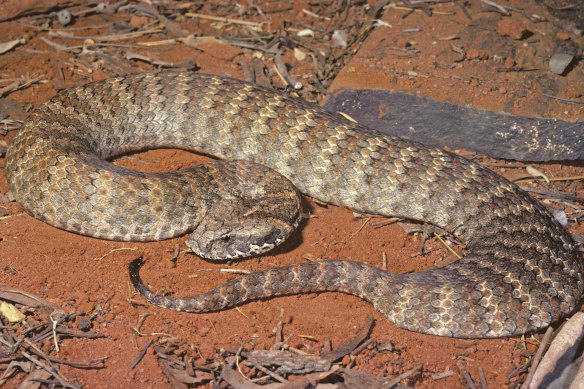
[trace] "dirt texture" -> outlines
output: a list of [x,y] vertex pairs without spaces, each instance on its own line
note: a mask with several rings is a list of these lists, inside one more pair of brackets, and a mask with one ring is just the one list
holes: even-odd
[[[284,83],[273,70],[272,37],[276,38],[289,74],[304,84],[298,95],[321,104],[328,92],[348,87],[399,89],[444,101],[521,115],[553,117],[575,122],[584,120],[584,69],[582,62],[584,39],[549,11],[549,7],[536,1],[502,0],[498,4],[516,9],[507,17],[480,1],[437,3],[414,9],[407,6],[379,9],[384,2],[367,1],[291,2],[266,0],[239,5],[225,1],[174,3],[158,9],[170,10],[157,15],[148,4],[131,2],[113,14],[80,13],[70,25],[61,26],[47,1],[36,12],[29,2],[19,10],[19,1],[7,0],[2,6],[13,19],[0,23],[0,41],[26,38],[26,42],[0,56],[1,85],[0,150],[7,146],[15,131],[5,119],[24,120],[27,112],[62,89],[119,74],[152,71],[162,68],[148,61],[127,59],[137,54],[185,69],[244,79],[250,69],[267,68],[266,76],[255,80],[284,90]],[[372,343],[356,356],[343,358],[341,365],[389,379],[422,364],[422,370],[399,383],[418,388],[455,388],[467,386],[465,371],[480,385],[481,370],[490,388],[516,387],[524,381],[530,358],[538,347],[542,334],[531,334],[523,339],[459,340],[418,334],[399,329],[359,298],[336,293],[309,294],[252,302],[235,309],[209,314],[180,313],[149,306],[129,284],[128,263],[142,254],[148,261],[140,275],[156,291],[184,297],[207,291],[235,276],[219,269],[258,270],[310,260],[347,259],[362,261],[397,273],[423,270],[452,257],[436,238],[425,242],[425,255],[419,255],[422,234],[407,234],[400,223],[379,223],[382,218],[357,215],[348,209],[319,204],[305,197],[306,218],[288,242],[262,257],[230,263],[210,263],[185,251],[185,236],[160,242],[138,243],[116,242],[90,238],[59,230],[29,216],[10,197],[5,175],[0,172],[0,285],[23,289],[63,308],[68,313],[83,311],[91,315],[92,331],[105,336],[97,339],[60,337],[58,353],[52,350],[53,358],[82,362],[106,358],[97,369],[58,365],[60,373],[70,382],[87,388],[157,388],[184,387],[169,378],[151,346],[134,369],[129,367],[150,339],[160,345],[177,345],[172,354],[203,366],[222,359],[229,350],[269,349],[275,340],[280,311],[284,309],[284,336],[292,335],[287,345],[311,354],[324,354],[329,340],[334,348],[355,334],[373,314]],[[582,203],[575,199],[562,201],[550,194],[554,189],[584,198],[583,161],[532,164],[549,178],[580,177],[576,179],[519,183],[548,193],[538,198],[553,209],[566,211],[569,229],[577,238],[584,233]],[[211,159],[179,150],[153,150],[117,158],[114,163],[144,171],[172,171]],[[509,179],[533,178],[526,171],[527,164],[485,158],[463,150],[456,150],[464,156],[475,157]],[[552,53],[567,52],[576,57],[563,76],[551,73],[547,64]],[[348,33],[348,47],[334,46],[331,36],[337,28]],[[17,371],[4,387],[16,389],[28,374]],[[124,40],[102,38],[148,30],[156,31]],[[311,30],[316,36],[302,36],[303,47],[295,41],[300,30]],[[516,40],[502,30],[523,31]],[[6,89],[14,80],[21,80],[19,90]],[[9,363],[0,354],[0,374]],[[251,375],[258,372],[243,365],[241,373]],[[47,352],[53,344],[51,339],[40,346]],[[201,15],[232,18],[212,20]],[[264,45],[252,44],[259,36]],[[40,82],[22,83],[38,77]]]

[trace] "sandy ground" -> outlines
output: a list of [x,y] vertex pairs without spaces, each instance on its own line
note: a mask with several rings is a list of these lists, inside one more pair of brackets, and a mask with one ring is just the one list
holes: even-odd
[[[355,297],[332,293],[299,295],[249,303],[237,309],[208,314],[179,313],[148,306],[129,284],[127,264],[143,252],[148,261],[141,275],[157,292],[186,296],[204,292],[234,276],[217,271],[221,268],[257,270],[314,259],[353,259],[381,267],[384,254],[391,272],[419,271],[450,256],[434,239],[425,245],[430,254],[419,256],[420,235],[407,235],[398,224],[376,226],[380,218],[358,218],[348,209],[318,204],[306,197],[307,212],[311,215],[285,245],[259,258],[227,264],[213,264],[183,251],[172,261],[176,246],[184,248],[185,236],[161,242],[127,243],[99,240],[59,230],[28,216],[16,202],[0,203],[0,284],[26,290],[61,306],[67,311],[93,313],[93,330],[106,336],[99,339],[62,338],[57,358],[81,362],[107,357],[97,370],[60,366],[61,374],[71,382],[89,388],[158,388],[173,387],[151,348],[135,369],[128,369],[148,340],[181,345],[176,353],[202,364],[221,359],[223,351],[237,349],[244,341],[246,349],[267,349],[274,341],[274,329],[284,308],[284,335],[294,334],[288,344],[309,353],[323,353],[328,338],[334,347],[353,335],[373,315],[375,322],[370,338],[375,342],[351,361],[342,360],[357,369],[379,376],[393,377],[423,363],[423,372],[401,382],[418,388],[463,387],[462,365],[477,382],[482,368],[490,388],[514,387],[524,379],[526,358],[536,350],[541,336],[536,334],[525,339],[459,340],[416,334],[397,328],[366,303]],[[581,101],[584,90],[581,62],[565,76],[552,75],[545,64],[550,54],[565,46],[582,54],[583,38],[559,28],[545,8],[530,1],[501,1],[504,5],[524,8],[526,16],[536,14],[549,21],[536,23],[517,12],[507,18],[474,1],[468,8],[472,21],[454,4],[434,5],[432,15],[393,8],[381,17],[389,25],[367,30],[364,44],[351,46],[337,66],[341,71],[332,87],[379,87],[405,90],[441,100],[524,115],[556,117],[573,121],[584,119],[584,106],[551,99],[542,94]],[[79,16],[74,24],[62,27],[47,13],[0,23],[2,42],[25,36],[28,42],[0,56],[0,72],[4,78],[41,75],[44,81],[5,95],[26,109],[37,106],[61,89],[114,75],[122,70],[137,72],[157,70],[155,66],[122,58],[129,51],[170,62],[195,61],[200,72],[244,78],[239,61],[250,64],[254,58],[271,69],[274,58],[268,54],[211,40],[194,47],[178,42],[148,46],[87,48],[92,54],[58,50],[41,38],[67,46],[81,45],[84,40],[56,38],[55,30],[80,36],[95,36],[120,33],[114,29],[123,24],[140,28],[157,21],[129,10],[111,16]],[[309,15],[304,9],[326,16],[331,8],[304,2],[257,2],[263,16],[251,7],[244,10],[213,1],[201,8],[191,4],[193,12],[255,22],[268,19],[261,33],[294,35],[298,29],[313,28],[318,31],[333,31],[336,22]],[[118,158],[116,164],[147,171],[168,171],[190,166],[209,159],[179,150],[154,150]],[[201,36],[234,36],[247,32],[243,25],[174,14],[167,15],[183,29]],[[292,75],[307,83],[316,60],[295,58],[293,50],[284,47],[283,58]],[[584,176],[582,161],[533,165],[550,177]],[[502,19],[524,24],[528,36],[513,40],[495,31]],[[552,188],[584,196],[582,181],[554,181]],[[366,2],[358,2],[340,23],[346,27],[354,20],[363,21]],[[167,31],[112,43],[128,45],[171,38]],[[547,201],[572,215],[571,233],[584,233],[577,209]],[[494,169],[510,179],[525,175],[525,169],[498,167]],[[26,375],[20,372],[6,383],[7,388],[17,387]],[[322,103],[323,95],[304,89],[301,96]],[[0,195],[9,192],[6,177],[0,173]],[[0,140],[0,146],[7,146],[15,131],[9,130]],[[434,381],[433,375],[452,370],[453,375]],[[392,47],[419,49],[415,56]],[[393,343],[391,352],[374,345]],[[325,48],[317,39],[306,38],[316,47]],[[8,0],[3,7],[17,7],[17,1]],[[282,87],[281,81],[273,75],[274,86]],[[505,163],[482,158],[483,163]],[[467,53],[460,62],[460,47]],[[360,31],[348,28],[353,37]]]

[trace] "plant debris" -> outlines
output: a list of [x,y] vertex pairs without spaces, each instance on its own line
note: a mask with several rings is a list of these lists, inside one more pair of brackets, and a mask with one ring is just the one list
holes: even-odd
[[[276,342],[270,350],[245,350],[246,342],[242,343],[238,350],[226,350],[220,353],[218,359],[204,360],[200,363],[195,362],[197,356],[184,349],[183,345],[167,340],[154,346],[154,353],[170,380],[187,386],[209,383],[216,387],[224,381],[235,389],[268,388],[309,388],[319,383],[344,382],[348,387],[355,388],[375,387],[391,389],[404,380],[413,378],[422,371],[422,365],[417,366],[394,378],[383,378],[351,368],[353,361],[358,355],[366,350],[368,354],[386,352],[397,352],[393,347],[388,349],[372,340],[366,341],[373,324],[373,320],[371,316],[366,325],[351,339],[331,351],[320,356],[303,353],[288,345],[287,341],[277,341],[283,338],[283,309],[277,328]],[[152,341],[148,341],[139,357],[143,356]],[[294,377],[294,381],[289,380],[290,375]],[[350,359],[342,358],[350,354]]]
[[[4,371],[0,378],[0,386],[10,381],[19,371],[26,374],[25,378],[19,377],[22,382],[37,382],[69,388],[80,388],[80,386],[69,381],[59,372],[58,365],[66,365],[78,368],[104,368],[107,357],[85,362],[79,362],[60,359],[55,356],[60,350],[59,343],[66,338],[99,338],[104,336],[91,331],[86,327],[79,330],[75,329],[70,325],[74,322],[83,323],[86,315],[83,311],[69,315],[59,307],[37,296],[22,290],[0,286],[0,305],[0,371]],[[13,301],[14,305],[6,302],[6,300]]]

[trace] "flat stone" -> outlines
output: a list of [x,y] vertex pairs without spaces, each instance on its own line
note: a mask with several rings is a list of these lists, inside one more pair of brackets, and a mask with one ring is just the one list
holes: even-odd
[[556,74],[563,74],[568,66],[570,65],[574,58],[574,56],[569,54],[560,53],[556,53],[550,58],[549,65],[551,71]]

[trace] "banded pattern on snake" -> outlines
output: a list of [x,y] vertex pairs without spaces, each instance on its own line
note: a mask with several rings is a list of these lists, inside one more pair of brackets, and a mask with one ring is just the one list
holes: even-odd
[[[353,261],[322,261],[271,269],[237,278],[205,294],[184,299],[159,296],[147,289],[138,278],[139,260],[131,265],[131,278],[137,289],[156,305],[184,311],[203,312],[223,309],[253,299],[314,291],[338,291],[356,295],[368,301],[396,325],[414,331],[452,337],[496,337],[516,335],[542,328],[574,311],[581,302],[584,289],[582,259],[572,239],[544,207],[513,184],[488,169],[449,152],[386,135],[361,126],[303,100],[282,93],[232,79],[189,73],[164,73],[123,76],[64,91],[38,108],[11,142],[6,158],[6,175],[17,200],[31,215],[63,229],[102,238],[121,240],[151,240],[169,238],[195,229],[189,240],[197,253],[211,258],[242,256],[269,249],[283,240],[298,220],[300,201],[289,181],[255,162],[281,173],[302,193],[332,204],[341,204],[361,212],[426,221],[446,230],[472,248],[470,254],[446,267],[409,274],[395,274]],[[117,167],[103,159],[126,152],[156,147],[175,147],[243,161],[222,162],[178,172],[149,174]],[[249,227],[232,226],[231,220],[244,221]],[[277,181],[263,181],[268,174]]]

